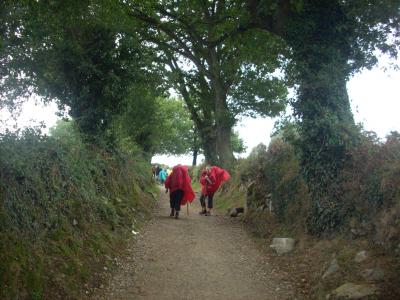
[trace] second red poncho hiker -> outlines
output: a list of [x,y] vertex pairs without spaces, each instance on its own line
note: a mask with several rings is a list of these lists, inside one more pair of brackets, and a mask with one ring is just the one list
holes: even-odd
[[[212,167],[208,166],[201,172],[200,183],[202,188],[200,200],[202,208],[200,214],[205,215],[210,215],[213,207],[213,198],[214,194],[218,189],[222,183],[230,178],[230,174],[225,170],[216,166]],[[208,201],[206,206],[206,197]]]

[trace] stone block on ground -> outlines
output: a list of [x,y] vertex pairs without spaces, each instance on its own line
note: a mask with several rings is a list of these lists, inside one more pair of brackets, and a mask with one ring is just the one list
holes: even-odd
[[355,257],[354,260],[355,262],[360,263],[368,259],[369,256],[367,251],[363,250],[363,251],[358,252]]
[[293,251],[295,243],[295,239],[291,238],[273,238],[272,244],[269,246],[272,248],[279,254],[285,254],[290,252]]
[[330,300],[353,299],[358,299],[362,300],[371,299],[376,299],[379,294],[377,287],[373,285],[363,284],[346,283],[334,290],[331,294],[326,297]]
[[384,272],[382,268],[378,267],[375,268],[362,270],[361,275],[365,280],[370,281],[382,281],[384,278],[385,273]]
[[229,213],[229,216],[233,217],[237,217],[239,214],[244,213],[244,209],[243,207],[239,207],[237,208],[233,208],[229,211],[228,215]]
[[322,277],[322,279],[326,279],[327,278],[338,271],[339,271],[340,268],[338,262],[336,258],[334,258],[331,262],[329,266],[324,273]]

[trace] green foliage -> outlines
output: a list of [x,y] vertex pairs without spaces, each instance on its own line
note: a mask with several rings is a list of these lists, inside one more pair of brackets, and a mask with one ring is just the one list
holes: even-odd
[[342,1],[320,0],[287,1],[253,1],[248,6],[249,10],[258,26],[281,37],[291,49],[289,57],[290,61],[287,70],[288,81],[298,86],[298,97],[293,103],[295,114],[301,122],[299,128],[300,137],[298,143],[300,148],[302,171],[313,198],[313,211],[309,226],[315,229],[315,234],[332,231],[341,224],[339,207],[340,194],[335,192],[341,183],[340,174],[344,166],[352,160],[350,154],[358,142],[358,134],[350,108],[346,87],[346,82],[350,75],[365,67],[369,68],[376,63],[376,48],[393,56],[397,55],[399,43],[398,39],[400,12],[399,1]]
[[[132,92],[132,101],[128,103],[127,110],[120,116],[115,124],[114,129],[118,135],[120,143],[125,143],[128,147],[132,148],[138,145],[141,149],[146,157],[150,159],[155,154],[172,154],[176,155],[187,154],[195,150],[200,154],[203,150],[199,142],[200,138],[198,133],[195,129],[193,122],[183,100],[179,99],[159,97],[154,96],[148,91],[140,90]],[[232,147],[235,153],[241,153],[245,151],[243,141],[236,132],[232,132]]]
[[342,171],[338,176],[337,183],[329,186],[329,195],[335,195],[337,201],[330,204],[329,210],[316,211],[301,168],[301,159],[294,145],[282,138],[286,135],[285,130],[293,131],[292,125],[286,124],[278,132],[268,147],[261,144],[253,149],[248,158],[240,161],[234,176],[220,196],[222,200],[220,207],[227,208],[242,204],[246,198],[248,211],[246,219],[251,225],[253,230],[263,236],[278,226],[287,231],[300,233],[304,231],[315,234],[336,234],[360,228],[369,236],[387,248],[394,247],[400,242],[400,230],[399,226],[400,212],[399,202],[400,196],[399,182],[400,166],[400,133],[392,132],[384,143],[377,138],[375,133],[362,131],[359,137],[360,141],[350,154],[353,159],[345,164]]
[[243,153],[246,151],[246,147],[243,140],[239,135],[238,132],[232,131],[231,138],[232,148],[233,152],[238,154]]
[[[385,143],[380,142],[376,137],[375,133],[364,132],[359,146],[352,152],[353,158],[352,164],[347,165],[343,174],[345,184],[343,193],[346,195],[345,200],[352,198],[352,205],[349,207],[357,212],[355,214],[360,221],[366,218],[372,217],[383,208],[387,208],[395,206],[398,202],[400,195],[398,175],[400,171],[400,138],[399,133],[393,132],[388,136]],[[357,173],[352,170],[357,170]]]
[[185,107],[181,100],[168,98],[158,97],[148,91],[142,90],[131,93],[132,100],[128,104],[127,110],[116,121],[114,129],[118,134],[120,142],[128,143],[133,147],[136,143],[141,149],[145,157],[149,159],[155,154],[173,154],[177,155],[189,153],[193,148],[194,135],[193,124]]
[[180,99],[169,99],[159,98],[156,103],[158,107],[158,109],[155,115],[153,121],[158,125],[156,131],[156,137],[154,141],[156,149],[155,153],[160,154],[176,154],[174,155],[186,154],[192,151],[193,147],[195,131],[193,129],[194,125],[186,108],[184,102]]
[[[352,149],[351,154],[352,160],[344,165],[342,172],[338,175],[337,184],[331,184],[328,191],[330,195],[334,195],[336,201],[329,206],[329,212],[325,210],[320,211],[312,210],[309,217],[313,220],[308,225],[308,230],[313,233],[330,232],[334,232],[344,228],[348,225],[349,219],[358,224],[368,224],[374,219],[378,225],[378,216],[387,210],[395,212],[390,217],[390,222],[394,222],[399,216],[397,205],[399,197],[398,180],[399,169],[400,147],[399,137],[398,133],[394,132],[387,137],[387,141],[383,143],[377,139],[375,133],[367,132],[362,132],[358,145]],[[388,245],[392,245],[400,240],[398,233],[397,236],[392,236],[390,241],[386,241]],[[390,224],[385,224],[386,228]],[[323,226],[332,226],[327,228]]]
[[52,293],[69,298],[79,298],[80,286],[89,279],[88,275],[98,268],[98,263],[107,255],[111,255],[134,227],[135,229],[152,206],[151,197],[145,193],[152,187],[150,169],[147,163],[116,150],[111,151],[84,144],[73,122],[61,123],[51,131],[52,136],[42,136],[39,129],[28,129],[22,132],[2,134],[0,138],[0,276],[1,282],[0,295],[1,299],[36,299],[51,298]]
[[[111,145],[114,141],[114,131],[109,127],[114,126],[115,116],[122,113],[127,105],[137,110],[134,114],[139,115],[143,109],[149,113],[152,105],[144,105],[143,99],[155,98],[160,94],[161,72],[168,76],[168,85],[173,87],[182,94],[201,138],[193,144],[202,143],[205,154],[214,158],[232,156],[231,129],[239,114],[275,115],[284,108],[286,92],[283,82],[272,73],[282,65],[279,56],[283,48],[282,41],[258,29],[244,32],[236,31],[241,22],[240,17],[248,17],[241,6],[231,2],[214,9],[210,3],[191,3],[183,5],[168,1],[127,4],[127,3],[89,1],[56,3],[16,1],[4,3],[5,19],[3,38],[8,46],[2,49],[4,68],[9,73],[2,76],[4,90],[10,91],[21,86],[44,97],[57,99],[61,107],[66,107],[88,139],[103,140],[105,135]],[[155,132],[144,128],[144,133],[136,133],[132,140],[139,139],[135,143],[151,156],[152,147],[147,140]],[[16,77],[27,81],[27,85],[15,84],[11,87],[4,82]],[[190,60],[187,70],[180,67],[184,59]],[[156,152],[181,143],[169,143]],[[183,149],[171,149],[171,153],[182,153]],[[207,40],[198,40],[202,35],[208,36]],[[258,43],[265,39],[270,43]],[[260,46],[253,48],[252,43]],[[153,144],[162,144],[154,140]],[[211,153],[216,150],[222,153]]]
[[239,160],[233,176],[218,196],[217,207],[226,209],[241,206],[246,207],[245,221],[253,232],[260,236],[265,236],[276,229],[278,224],[285,233],[302,232],[305,226],[305,222],[309,212],[310,200],[306,184],[301,174],[300,163],[293,146],[280,138],[274,137],[268,148],[262,144],[255,147],[246,159]]
[[[316,0],[282,1],[134,1],[20,1],[3,1],[0,5],[0,67],[1,105],[16,106],[23,96],[35,93],[48,99],[57,99],[60,106],[69,110],[85,139],[107,144],[111,148],[117,144],[135,153],[142,151],[148,160],[154,153],[185,153],[190,149],[196,153],[202,148],[207,160],[230,169],[233,159],[233,147],[241,148],[232,129],[239,115],[277,116],[287,103],[286,85],[296,85],[298,96],[293,102],[295,115],[300,122],[291,133],[286,127],[284,140],[293,144],[300,157],[302,176],[306,181],[313,200],[313,206],[309,224],[316,234],[332,231],[342,223],[341,193],[336,191],[341,184],[343,167],[351,163],[352,153],[360,141],[350,108],[346,87],[346,82],[351,75],[363,68],[368,68],[376,64],[376,48],[392,56],[397,56],[400,18],[399,2],[391,0],[346,1]],[[182,108],[165,106],[160,99],[167,86],[180,93],[195,125],[193,130],[185,113],[174,114]]]
[[300,140],[300,121],[291,116],[282,116],[274,125],[274,130],[271,135],[271,137],[275,137],[281,139],[286,142],[294,146],[296,151],[297,147],[298,148]]
[[5,91],[12,94],[12,89],[18,89],[18,84],[7,84],[11,77],[23,78],[27,83],[21,86],[27,90],[47,99],[56,99],[61,107],[68,109],[87,139],[92,141],[108,139],[109,144],[113,142],[112,132],[108,130],[113,120],[114,116],[122,112],[132,89],[152,84],[152,90],[161,89],[154,66],[154,57],[143,49],[131,23],[128,25],[124,16],[116,2],[110,1],[101,2],[95,1],[70,2],[17,1],[7,7],[6,14],[11,23],[6,23],[5,43],[8,47],[4,48],[1,54],[8,59],[2,60],[3,66],[8,73],[4,74],[1,82]]
[[303,179],[301,175],[299,161],[295,154],[293,146],[278,138],[274,138],[271,142],[267,150],[264,145],[260,145],[254,149],[244,165],[243,163],[240,171],[241,177],[244,182],[251,182],[247,194],[247,202],[249,208],[256,209],[260,207],[267,210],[271,207],[278,220],[282,222],[289,222],[295,215],[302,206],[307,205],[308,193]]
[[350,58],[351,52],[349,42],[352,30],[337,30],[337,28],[347,22],[345,13],[335,1],[324,1],[325,5],[316,6],[310,1],[306,1],[300,10],[293,14],[287,29],[287,40],[293,49],[293,57],[296,71],[291,74],[299,84],[298,97],[294,104],[295,113],[301,121],[299,129],[300,135],[299,142],[301,157],[302,171],[311,193],[314,204],[309,227],[315,229],[314,233],[318,234],[331,231],[342,222],[336,205],[340,200],[334,192],[336,186],[340,184],[338,177],[345,163],[350,160],[349,151],[357,141],[357,132],[351,112],[346,87],[346,81],[350,73],[350,69],[347,64]]
[[252,115],[275,116],[286,106],[286,88],[283,81],[275,73],[282,65],[279,54],[286,49],[280,39],[259,30],[240,30],[242,22],[249,17],[240,2],[232,1],[225,2],[189,1],[179,2],[166,0],[164,1],[147,1],[143,3],[125,3],[126,10],[133,20],[142,22],[144,27],[151,29],[141,32],[143,39],[148,41],[159,54],[160,60],[166,67],[169,83],[184,99],[201,138],[202,147],[207,160],[215,164],[229,166],[234,158],[232,152],[231,131],[239,115]]

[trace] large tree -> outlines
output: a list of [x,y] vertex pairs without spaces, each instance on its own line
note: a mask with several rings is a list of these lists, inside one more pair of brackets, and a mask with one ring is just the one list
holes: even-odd
[[310,220],[310,229],[316,233],[327,232],[342,222],[340,202],[341,193],[338,187],[340,180],[340,172],[345,162],[349,160],[349,151],[357,142],[357,135],[346,89],[346,83],[351,75],[363,68],[372,66],[377,61],[375,49],[379,50],[396,56],[399,30],[399,1],[387,0],[342,1],[336,0],[299,0],[295,1],[283,0],[276,1],[260,0],[246,0],[247,8],[252,17],[247,25],[248,28],[259,27],[284,39],[290,48],[293,65],[289,74],[291,78],[298,86],[298,96],[294,104],[295,113],[301,120],[300,129],[303,171],[314,200],[314,205]]
[[[160,54],[159,58],[166,66],[170,84],[184,99],[201,138],[206,159],[213,163],[218,163],[230,169],[234,160],[231,139],[232,128],[240,115],[246,114],[251,115],[275,116],[285,107],[286,89],[276,71],[283,66],[279,56],[283,50],[281,40],[257,29],[239,32],[245,8],[236,1],[175,1],[169,0],[155,1],[120,1],[132,19],[142,21],[145,29],[141,32],[144,42]],[[238,34],[233,37],[225,33],[235,30]]]
[[145,85],[154,91],[160,91],[160,82],[151,52],[146,52],[146,48],[141,46],[131,22],[126,26],[124,15],[116,1],[9,1],[3,8],[4,22],[1,31],[3,39],[0,50],[2,69],[1,73],[2,97],[7,97],[13,102],[13,94],[9,91],[35,92],[45,100],[55,99],[61,107],[66,107],[86,137],[93,141],[107,137],[112,142],[109,128],[114,117],[122,112],[130,99],[132,89],[141,88]]

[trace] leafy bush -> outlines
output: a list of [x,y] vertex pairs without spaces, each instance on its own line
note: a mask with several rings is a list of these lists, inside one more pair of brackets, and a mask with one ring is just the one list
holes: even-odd
[[134,159],[116,150],[104,149],[84,144],[72,122],[58,125],[52,136],[43,136],[38,129],[28,129],[22,132],[12,133],[8,132],[0,136],[0,298],[5,299],[34,299],[51,298],[49,291],[68,291],[68,298],[77,297],[81,282],[88,280],[87,276],[101,255],[112,252],[116,244],[122,242],[121,237],[133,228],[151,206],[150,197],[144,193],[151,185],[150,166],[138,158]]
[[253,149],[248,158],[239,160],[232,179],[226,185],[217,202],[223,202],[218,206],[225,208],[246,205],[247,211],[245,219],[255,233],[261,236],[265,236],[272,228],[276,222],[294,227],[300,225],[302,231],[310,204],[307,188],[301,175],[299,161],[293,147],[290,143],[286,142],[280,137],[274,137],[268,148],[263,143]]
[[[351,153],[352,157],[352,163],[346,166],[342,175],[343,177],[341,189],[342,193],[343,204],[346,208],[345,212],[342,216],[343,219],[352,221],[351,226],[357,228],[364,227],[361,229],[369,234],[375,235],[375,241],[390,247],[400,242],[400,232],[399,228],[400,212],[399,202],[400,198],[400,134],[394,131],[389,135],[384,143],[378,140],[375,134],[370,132],[364,132],[360,143],[356,149]],[[377,238],[377,235],[386,235],[385,237],[381,236]],[[378,234],[383,231],[387,233],[383,234]]]
[[249,188],[247,194],[247,204],[249,208],[254,209],[260,208],[269,210],[272,209],[279,221],[288,221],[294,217],[306,202],[308,198],[306,187],[300,173],[299,161],[296,156],[294,151],[293,146],[279,138],[273,138],[267,150],[264,145],[260,145],[255,148],[247,160],[243,162],[240,172],[242,181],[249,183]]
[[328,210],[314,210],[304,178],[295,146],[281,135],[274,136],[268,148],[262,145],[255,147],[247,159],[239,161],[235,177],[230,183],[225,194],[231,198],[235,194],[229,190],[235,190],[236,194],[241,194],[240,188],[245,187],[247,205],[249,213],[246,219],[260,231],[266,230],[271,227],[269,217],[289,228],[299,228],[313,234],[347,232],[351,229],[373,236],[375,241],[388,247],[392,247],[400,242],[400,138],[400,134],[392,131],[384,144],[371,132],[361,132],[359,144],[348,154],[351,158],[340,175],[336,184],[331,184],[329,188],[329,196],[334,195],[335,202],[330,198]]

